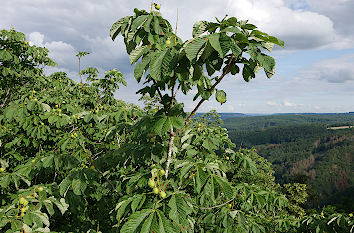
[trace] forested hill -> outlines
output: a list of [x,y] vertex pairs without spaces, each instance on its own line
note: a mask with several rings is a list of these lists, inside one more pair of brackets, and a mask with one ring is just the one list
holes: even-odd
[[312,207],[327,204],[340,204],[345,202],[345,208],[354,209],[354,201],[351,194],[354,189],[354,128],[333,129],[329,129],[328,126],[339,125],[354,125],[354,114],[338,114],[334,115],[281,115],[249,117],[226,119],[224,124],[228,129],[230,138],[238,147],[247,148],[255,147],[261,156],[262,156],[272,163],[275,173],[276,181],[280,183],[297,182],[307,183],[311,188],[310,193],[312,193],[308,204]]
[[293,125],[304,124],[323,124],[333,126],[337,125],[354,124],[354,114],[350,113],[341,113],[339,114],[286,114],[276,115],[256,116],[236,117],[224,119],[224,126],[230,130],[232,129],[241,130],[255,130],[267,128],[272,127]]

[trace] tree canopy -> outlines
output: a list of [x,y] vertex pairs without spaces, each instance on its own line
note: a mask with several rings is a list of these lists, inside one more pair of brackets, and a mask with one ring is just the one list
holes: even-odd
[[[134,15],[125,17],[113,24],[110,32],[113,41],[119,34],[123,36],[131,64],[136,64],[134,74],[138,82],[144,82],[144,87],[137,92],[153,103],[142,109],[114,98],[113,92],[126,83],[121,73],[115,69],[108,71],[101,77],[96,69],[92,67],[82,70],[80,74],[87,77],[87,82],[76,83],[64,73],[58,72],[48,76],[43,74],[43,66],[55,64],[48,57],[48,50],[28,45],[23,34],[14,30],[2,30],[0,34],[0,94],[2,98],[0,113],[0,229],[4,232],[169,232],[275,232],[318,231],[339,232],[352,230],[353,216],[325,209],[322,213],[306,215],[301,205],[306,198],[306,186],[299,184],[290,184],[283,187],[275,183],[271,166],[253,150],[234,150],[235,146],[228,137],[227,130],[220,126],[218,117],[213,113],[201,118],[192,118],[202,103],[215,94],[216,100],[222,104],[226,101],[226,93],[216,88],[226,75],[241,75],[248,83],[262,68],[269,78],[275,73],[275,60],[264,52],[270,51],[274,44],[284,46],[282,41],[258,30],[255,25],[231,17],[213,22],[199,21],[193,27],[193,38],[184,42],[175,35],[169,22],[156,11],[147,12],[134,9]],[[193,89],[198,89],[195,99],[199,101],[191,113],[185,113],[183,103],[177,102],[175,94],[179,91],[186,95]]]

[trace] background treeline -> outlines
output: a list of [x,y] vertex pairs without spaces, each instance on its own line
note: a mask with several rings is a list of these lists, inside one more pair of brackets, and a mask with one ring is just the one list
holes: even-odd
[[248,148],[255,147],[260,155],[272,163],[275,171],[276,182],[283,184],[291,182],[298,182],[308,184],[309,190],[309,198],[307,204],[308,207],[318,207],[328,204],[334,204],[348,211],[352,210],[354,206],[352,191],[353,187],[354,169],[353,165],[354,153],[354,128],[333,130],[327,128],[331,126],[353,125],[354,119],[354,114],[329,114],[327,115],[282,115],[247,117],[226,119],[224,125],[228,128],[230,137],[235,144],[240,148]]

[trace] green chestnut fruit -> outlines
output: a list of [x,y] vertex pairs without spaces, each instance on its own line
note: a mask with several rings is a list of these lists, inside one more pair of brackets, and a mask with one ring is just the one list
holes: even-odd
[[149,187],[154,188],[155,186],[156,185],[154,180],[152,179],[150,179],[148,183]]
[[159,193],[159,190],[156,186],[153,190],[154,193],[157,194]]
[[164,197],[165,199],[167,195],[166,194],[166,193],[163,191],[160,192],[160,197],[164,199]]
[[24,198],[22,196],[19,200],[19,203],[25,206],[29,205],[28,204],[28,201]]
[[165,41],[166,46],[170,46],[171,44],[171,40],[169,38],[167,41],[166,39],[166,43]]
[[159,172],[161,176],[164,176],[165,175],[165,171],[164,170],[160,170]]

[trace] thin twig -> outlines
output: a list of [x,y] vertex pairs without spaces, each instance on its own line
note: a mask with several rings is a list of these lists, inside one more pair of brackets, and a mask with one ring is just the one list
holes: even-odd
[[223,206],[233,201],[234,199],[233,198],[228,201],[222,204],[210,207],[200,207],[201,210],[208,210],[218,208]]
[[98,155],[104,152],[103,150],[97,153],[92,156],[92,160],[96,160]]
[[[114,192],[118,193],[118,192],[115,188],[111,181],[99,170],[94,166],[94,167],[96,171],[98,171],[101,175],[111,186]],[[94,163],[92,164],[94,165]]]
[[177,33],[178,25],[177,27],[178,23],[178,7],[177,10],[176,22],[175,35],[174,41],[175,39],[174,43],[175,42],[176,45],[177,41]]
[[76,130],[78,127],[74,127],[74,125],[72,129],[69,133],[69,134]]
[[178,189],[181,189],[184,184],[191,178],[196,174],[197,170],[195,170],[188,178],[184,180],[180,186],[179,185]]

